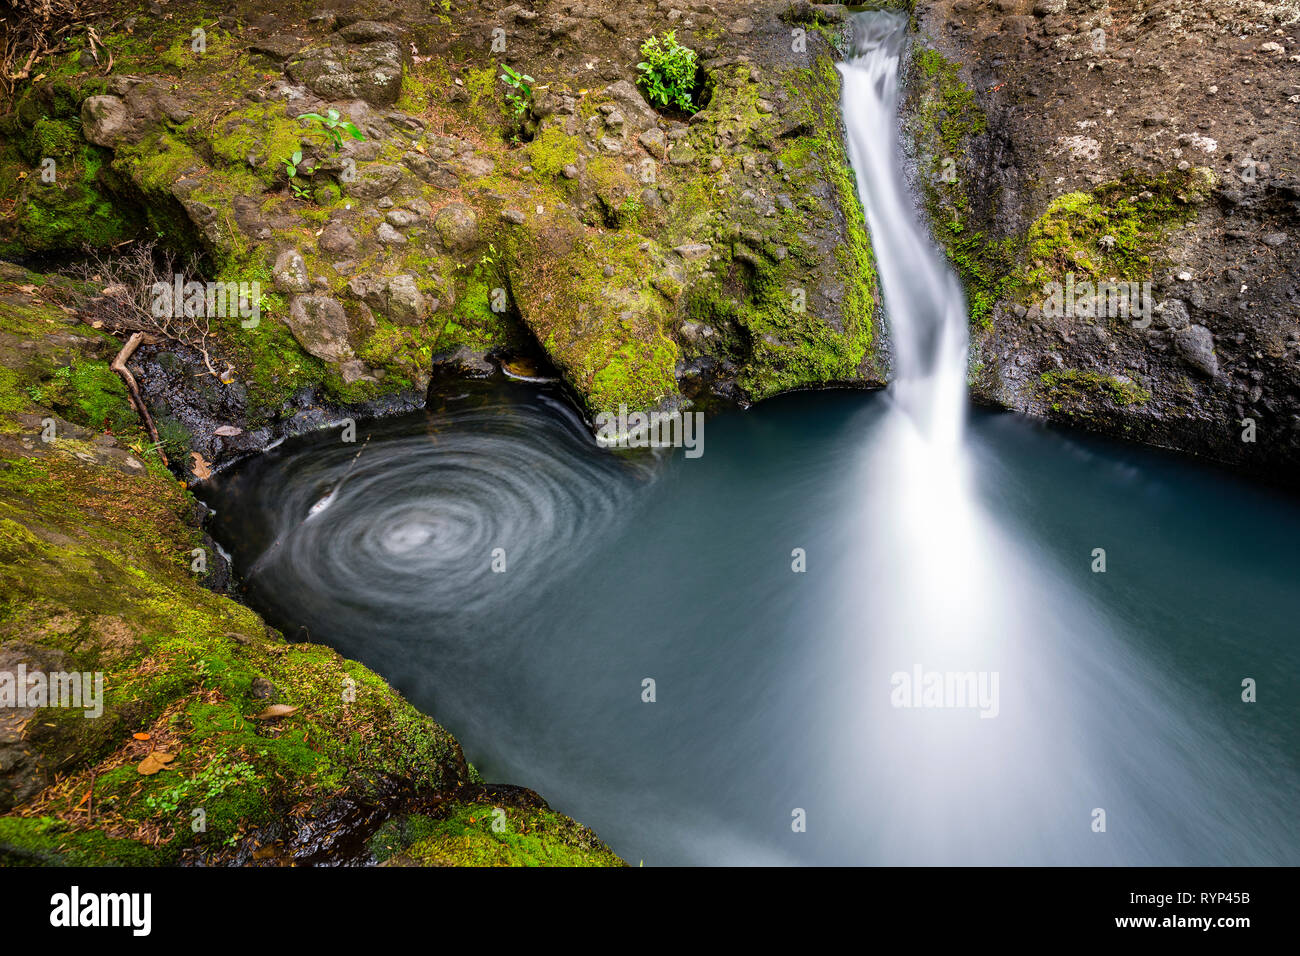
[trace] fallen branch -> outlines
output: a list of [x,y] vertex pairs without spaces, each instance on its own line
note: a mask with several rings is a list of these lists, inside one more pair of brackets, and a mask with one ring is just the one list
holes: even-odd
[[[132,243],[132,249],[123,255],[101,256],[99,252],[88,248],[86,259],[72,268],[73,273],[101,291],[83,302],[80,308],[83,320],[98,328],[121,334],[145,332],[193,349],[199,353],[208,373],[228,384],[229,373],[217,373],[209,346],[214,338],[211,319],[204,308],[196,315],[187,315],[185,310],[163,309],[160,316],[153,308],[156,287],[161,284],[170,288],[181,272],[171,252],[155,253],[154,242]],[[194,272],[195,264],[191,259],[188,270]]]
[[164,464],[169,464],[153,420],[142,397],[137,383],[126,363],[136,350],[145,336],[142,332],[134,332],[129,338],[112,362],[109,367],[120,376],[127,388],[131,402],[141,418]]

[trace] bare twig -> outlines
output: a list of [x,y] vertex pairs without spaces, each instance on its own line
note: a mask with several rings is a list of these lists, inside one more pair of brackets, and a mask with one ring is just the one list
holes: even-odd
[[137,382],[126,364],[144,338],[144,333],[134,332],[112,362],[109,367],[120,376],[127,388],[131,402],[140,416],[165,466],[168,462],[152,417],[141,395]]
[[[185,277],[171,252],[158,253],[153,243],[138,243],[123,254],[105,257],[93,250],[87,250],[87,259],[72,270],[78,277],[93,285],[100,293],[82,304],[83,319],[100,322],[108,331],[119,333],[146,332],[194,349],[199,353],[208,373],[224,381],[230,376],[217,372],[211,353],[213,338],[212,320],[205,308],[192,315],[172,302],[172,307],[156,310],[152,307],[155,287],[160,284],[172,289],[178,275]],[[192,265],[186,272],[195,272]]]

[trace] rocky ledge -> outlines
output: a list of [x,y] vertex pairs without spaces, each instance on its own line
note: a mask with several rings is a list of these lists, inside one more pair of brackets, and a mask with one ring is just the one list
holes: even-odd
[[[870,246],[841,137],[835,25],[801,24],[797,53],[784,3],[761,3],[737,19],[728,4],[422,3],[338,3],[327,10],[267,12],[250,3],[229,5],[214,24],[205,3],[171,0],[163,17],[126,16],[99,32],[115,63],[107,75],[87,50],[67,57],[23,89],[5,122],[0,200],[13,200],[0,222],[0,256],[51,253],[148,236],[195,254],[201,279],[259,284],[259,314],[214,320],[211,340],[229,381],[194,389],[191,402],[170,401],[155,375],[143,376],[180,453],[193,449],[211,458],[257,446],[253,438],[215,443],[206,425],[221,418],[248,433],[283,415],[286,404],[363,402],[422,395],[434,367],[445,362],[472,374],[521,357],[553,366],[586,412],[742,405],[797,387],[883,384],[887,368]],[[634,86],[640,41],[669,29],[700,53],[703,108],[691,115],[656,112]],[[503,64],[536,77],[529,107],[517,113],[505,98]],[[332,110],[360,131],[336,144],[321,123],[302,115]],[[41,183],[41,163],[53,158],[58,181]]]

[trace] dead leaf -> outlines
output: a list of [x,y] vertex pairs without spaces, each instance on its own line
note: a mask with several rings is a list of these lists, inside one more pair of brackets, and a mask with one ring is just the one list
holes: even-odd
[[212,473],[210,463],[209,464],[199,452],[191,452],[191,456],[194,460],[192,471],[195,477],[201,481],[211,477]]
[[262,711],[251,718],[257,720],[264,720],[285,717],[289,716],[297,712],[300,708],[297,706],[282,704],[274,704],[267,707]]
[[37,286],[33,284],[25,284],[17,286],[18,290],[27,294],[34,294],[37,290]]
[[164,769],[168,769],[167,765],[175,759],[174,755],[159,751],[154,751],[147,755],[136,768],[141,775],[152,775]]
[[242,429],[238,427],[229,425],[222,425],[214,428],[214,434],[218,436],[227,437],[232,437],[237,436],[243,433]]

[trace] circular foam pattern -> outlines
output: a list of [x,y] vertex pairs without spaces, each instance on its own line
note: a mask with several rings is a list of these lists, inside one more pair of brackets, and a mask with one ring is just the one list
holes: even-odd
[[547,576],[555,562],[566,562],[611,520],[631,489],[631,480],[648,462],[632,465],[596,447],[590,434],[572,412],[553,400],[521,404],[497,401],[429,414],[424,435],[411,435],[409,425],[387,438],[380,422],[367,441],[363,429],[356,444],[322,443],[308,454],[291,453],[259,470],[256,479],[257,511],[275,521],[270,544],[244,574],[251,583],[273,562],[280,588],[288,578],[305,593],[327,596],[340,609],[358,605],[390,611],[395,617],[471,613],[500,602],[531,580]]

